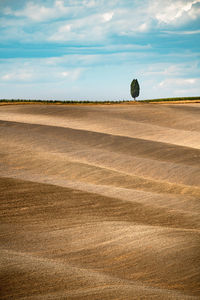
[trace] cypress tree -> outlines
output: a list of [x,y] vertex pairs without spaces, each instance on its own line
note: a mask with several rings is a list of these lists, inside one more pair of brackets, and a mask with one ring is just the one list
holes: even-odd
[[135,98],[139,96],[140,88],[139,84],[137,79],[133,79],[133,81],[131,83],[131,87],[130,89],[131,95],[134,99],[135,101]]

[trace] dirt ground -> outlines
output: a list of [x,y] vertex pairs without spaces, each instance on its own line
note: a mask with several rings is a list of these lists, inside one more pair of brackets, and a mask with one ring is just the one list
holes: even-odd
[[103,105],[6,105],[0,107],[0,262],[0,299],[95,299],[99,300],[122,299],[200,299],[200,136],[200,103],[188,103],[187,104]]

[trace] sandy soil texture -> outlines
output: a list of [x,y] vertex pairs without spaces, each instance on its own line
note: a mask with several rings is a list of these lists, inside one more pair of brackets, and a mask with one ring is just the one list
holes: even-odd
[[0,299],[101,299],[200,299],[200,112],[200,103],[156,105],[150,104],[132,106],[128,105],[67,106],[51,105],[9,105],[0,107],[0,223],[0,289]]

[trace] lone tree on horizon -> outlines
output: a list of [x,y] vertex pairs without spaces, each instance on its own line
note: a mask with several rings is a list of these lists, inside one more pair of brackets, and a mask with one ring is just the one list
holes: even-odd
[[139,96],[140,88],[139,84],[137,79],[133,79],[133,81],[131,83],[131,87],[130,89],[131,95],[134,99],[135,101],[135,98]]

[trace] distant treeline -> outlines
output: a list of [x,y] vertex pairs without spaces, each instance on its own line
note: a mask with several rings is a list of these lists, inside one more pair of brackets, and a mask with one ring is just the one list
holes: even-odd
[[168,101],[179,101],[194,100],[200,100],[200,96],[195,96],[197,97],[183,97],[167,98],[154,99],[144,100],[139,101],[141,102],[153,102]]
[[98,101],[80,100],[37,100],[31,99],[33,100],[21,99],[0,99],[0,102],[17,102],[34,103],[38,102],[36,103],[58,104],[74,104],[87,103],[94,104],[92,103],[99,104],[97,103],[102,104],[115,103],[119,103],[128,102],[129,100],[112,101],[106,100],[108,101]]
[[110,100],[103,101],[99,101],[79,100],[48,100],[22,99],[0,99],[0,102],[7,102],[5,103],[13,102],[32,103],[54,104],[99,104],[114,104],[119,103],[138,102],[143,103],[143,102],[147,103],[152,102],[173,101],[177,101],[196,100],[200,100],[200,96],[195,96],[197,97],[184,97],[168,98],[152,99],[133,101],[134,100],[129,100],[109,101]]

